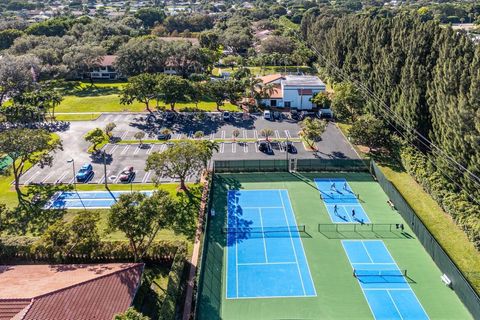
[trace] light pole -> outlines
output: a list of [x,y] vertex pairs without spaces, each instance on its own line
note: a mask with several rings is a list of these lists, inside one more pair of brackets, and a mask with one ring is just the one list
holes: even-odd
[[73,180],[74,186],[75,191],[77,191],[76,180],[75,174],[76,172],[75,167],[75,163],[73,158],[68,160],[67,159],[67,163],[72,163],[73,176]]
[[289,165],[288,150],[288,143],[289,141],[287,136],[286,141],[285,149],[286,157],[287,172],[291,171],[289,169]]

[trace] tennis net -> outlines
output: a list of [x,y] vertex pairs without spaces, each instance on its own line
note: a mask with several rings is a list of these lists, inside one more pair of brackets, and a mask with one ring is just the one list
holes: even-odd
[[382,270],[374,269],[376,270],[368,269],[354,269],[353,272],[353,276],[357,278],[360,277],[382,277],[386,278],[391,277],[407,277],[407,270],[405,269],[388,269]]
[[402,231],[400,224],[363,224],[359,223],[351,224],[333,224],[318,224],[318,231],[321,232],[381,232],[387,232]]
[[306,230],[305,225],[300,225],[296,226],[285,226],[263,227],[226,227],[222,228],[222,233],[227,234],[236,234],[259,233],[275,233],[298,232],[305,232]]

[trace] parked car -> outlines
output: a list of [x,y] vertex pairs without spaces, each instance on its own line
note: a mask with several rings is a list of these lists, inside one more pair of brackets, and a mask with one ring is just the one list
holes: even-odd
[[76,180],[79,182],[84,182],[88,180],[91,176],[93,173],[93,166],[90,164],[84,164],[77,173],[76,176]]
[[277,111],[273,112],[273,119],[277,120],[281,120],[282,118],[282,113]]
[[272,116],[270,111],[268,110],[266,110],[263,112],[263,116],[265,120],[272,120]]
[[296,148],[291,141],[287,141],[286,143],[285,141],[285,145],[287,152],[294,154],[298,153]]
[[125,167],[122,171],[119,177],[119,180],[122,182],[128,182],[132,180],[130,179],[133,179],[135,172],[134,174],[134,169],[131,165],[130,167]]
[[223,111],[223,120],[226,121],[230,121],[231,117],[231,114],[229,112],[225,111],[224,113]]
[[259,152],[260,151],[267,154],[273,154],[273,151],[269,142],[264,140],[260,141],[258,143]]
[[162,132],[164,133],[160,132],[162,133],[158,134],[157,139],[160,140],[167,140],[171,139],[171,134],[168,132]]

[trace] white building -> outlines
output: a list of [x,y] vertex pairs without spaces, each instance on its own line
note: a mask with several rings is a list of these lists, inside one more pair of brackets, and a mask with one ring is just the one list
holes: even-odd
[[316,76],[304,76],[291,75],[283,76],[278,74],[261,77],[261,79],[264,85],[271,84],[273,87],[271,91],[267,93],[269,98],[262,99],[261,104],[269,107],[294,109],[303,110],[310,110],[315,107],[311,100],[315,94],[326,91],[326,85]]

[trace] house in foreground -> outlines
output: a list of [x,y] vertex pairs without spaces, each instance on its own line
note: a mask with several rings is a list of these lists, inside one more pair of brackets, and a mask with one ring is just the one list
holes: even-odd
[[140,284],[144,265],[140,263],[112,263],[110,264],[41,265],[24,265],[0,266],[0,320],[12,319],[17,320],[37,320],[41,319],[56,320],[74,319],[79,320],[112,320],[115,314],[121,313],[130,307]]
[[316,107],[311,100],[315,94],[326,91],[326,86],[317,76],[305,75],[288,75],[274,74],[259,78],[262,80],[264,86],[271,85],[271,90],[267,90],[266,94],[268,97],[261,99],[260,103],[268,107],[304,110],[310,110]]

